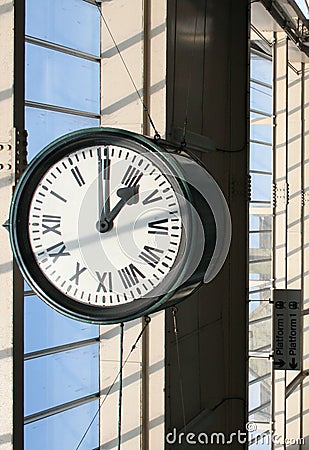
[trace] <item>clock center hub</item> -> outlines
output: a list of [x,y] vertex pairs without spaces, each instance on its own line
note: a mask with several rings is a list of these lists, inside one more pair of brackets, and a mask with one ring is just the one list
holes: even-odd
[[99,233],[105,233],[109,231],[113,228],[113,221],[104,220],[102,221],[97,221],[96,225],[96,229],[97,229]]

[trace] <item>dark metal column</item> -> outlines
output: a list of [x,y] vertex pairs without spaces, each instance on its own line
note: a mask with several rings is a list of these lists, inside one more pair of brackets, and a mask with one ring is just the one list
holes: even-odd
[[[177,313],[180,359],[185,411],[186,432],[200,433],[223,432],[227,438],[232,432],[245,431],[247,412],[247,293],[248,175],[248,154],[247,150],[248,134],[248,6],[246,0],[170,0],[168,4],[167,131],[170,139],[175,128],[182,128],[187,114],[187,130],[210,138],[219,150],[215,152],[197,153],[220,186],[228,202],[232,218],[232,241],[229,256],[220,274],[209,285],[205,285],[198,293],[177,306]],[[175,336],[173,329],[172,312],[168,310],[166,316],[166,433],[176,427],[178,432],[185,431],[181,403]],[[235,436],[232,448],[242,448]],[[180,448],[186,448],[184,437]]]

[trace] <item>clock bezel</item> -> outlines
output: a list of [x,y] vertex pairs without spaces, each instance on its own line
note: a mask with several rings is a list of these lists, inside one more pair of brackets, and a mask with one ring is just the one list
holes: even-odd
[[[187,258],[191,252],[186,243],[187,239],[182,235],[179,251],[173,267],[178,264],[178,269],[172,279],[170,272],[166,277],[151,293],[156,296],[150,298],[146,297],[134,300],[126,304],[110,306],[99,306],[91,305],[75,300],[61,292],[44,274],[37,262],[31,248],[28,224],[29,213],[32,197],[40,181],[53,164],[65,157],[83,148],[106,145],[124,146],[140,153],[147,153],[148,159],[153,160],[159,169],[163,167],[168,169],[171,176],[167,178],[176,192],[190,202],[190,191],[182,177],[181,170],[162,148],[148,138],[127,131],[110,128],[90,128],[70,133],[54,141],[43,149],[31,162],[17,186],[12,203],[10,214],[10,238],[15,257],[27,283],[41,299],[58,311],[72,318],[91,323],[108,324],[123,322],[147,315],[160,307],[170,298],[180,285],[185,276],[188,263]],[[179,206],[182,219],[184,220],[186,233],[190,233],[192,217],[189,209],[181,201]],[[156,295],[165,284],[165,294]],[[173,282],[177,278],[177,287],[173,288]]]

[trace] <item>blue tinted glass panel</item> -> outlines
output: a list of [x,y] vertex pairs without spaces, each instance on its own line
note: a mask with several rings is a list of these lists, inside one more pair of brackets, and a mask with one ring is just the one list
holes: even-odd
[[271,175],[267,175],[257,174],[252,173],[251,176],[251,197],[252,201],[270,201],[271,199],[272,183],[272,177]]
[[25,416],[89,395],[99,391],[99,344],[93,344],[88,346],[83,347],[36,358],[25,361],[24,367],[25,373]]
[[61,45],[83,51],[90,54],[99,55],[100,51],[100,15],[97,7],[81,0],[26,0],[26,34],[32,36],[45,40],[57,43]]
[[271,257],[272,251],[271,246],[272,242],[271,237],[271,233],[265,232],[261,233],[249,233],[249,261],[259,261],[267,259]]
[[253,271],[250,271],[249,278],[250,280],[255,281],[260,279],[260,274]]
[[295,0],[297,4],[306,18],[309,19],[309,15],[308,4],[307,0]]
[[30,291],[31,289],[31,287],[26,283],[28,282],[24,281],[24,291]]
[[265,116],[253,113],[251,113],[250,118],[250,139],[260,141],[271,144],[272,140],[273,125],[272,124],[272,118]]
[[[25,450],[71,450],[76,449],[87,427],[94,417],[99,407],[99,401],[92,402],[49,417],[26,425],[24,429],[25,443]],[[87,450],[99,447],[99,414],[98,414],[85,437],[79,450]]]
[[58,313],[35,296],[25,298],[25,353],[27,353],[43,349],[66,344],[72,342],[76,342],[96,337],[99,335],[99,326],[85,323],[70,319]]
[[90,118],[50,111],[29,107],[26,110],[26,128],[28,132],[28,161],[34,157],[40,150],[55,139],[65,134],[79,129],[99,126],[99,119]]
[[250,88],[251,86],[250,93],[250,108],[253,109],[270,114],[272,113],[272,94],[271,89],[265,87],[256,83],[252,82],[251,81]]
[[272,147],[270,146],[254,143],[250,143],[250,170],[266,171],[271,172],[272,170]]
[[272,227],[272,215],[265,215],[259,214],[253,215],[255,214],[249,214],[249,227],[250,231],[271,231]]
[[55,105],[95,113],[99,113],[99,64],[95,62],[90,61],[52,50],[47,49],[36,45],[26,44],[26,99],[33,101]]
[[271,87],[272,83],[272,61],[268,59],[266,59],[261,56],[260,56],[253,53],[251,55],[251,78],[255,79],[262,82],[269,84]]
[[[257,301],[252,301],[250,302],[249,303],[249,314],[253,313],[253,312],[259,308],[261,308],[261,302]],[[257,296],[259,295],[258,293]],[[258,312],[257,310],[256,312]],[[260,318],[260,315],[259,316]],[[250,318],[249,319],[250,321]]]
[[268,254],[270,251],[271,237],[271,233],[265,232],[262,233],[250,233],[249,236],[250,248],[253,249],[257,249],[261,250],[261,252],[267,251]]
[[[262,300],[268,302],[271,296],[270,285],[268,289],[265,289],[259,292],[251,293],[249,293],[249,298],[250,302],[256,300]],[[258,290],[259,288],[263,289],[265,287],[262,285],[260,286],[251,286],[250,290]],[[265,284],[266,286],[266,281]]]

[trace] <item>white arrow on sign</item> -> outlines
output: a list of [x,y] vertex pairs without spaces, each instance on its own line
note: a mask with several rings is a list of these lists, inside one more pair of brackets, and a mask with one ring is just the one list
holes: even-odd
[[301,290],[288,290],[274,290],[274,311],[273,315],[274,325],[273,341],[274,357],[274,368],[277,370],[301,370],[301,342],[300,338],[301,330],[301,312],[300,308],[301,304]]

